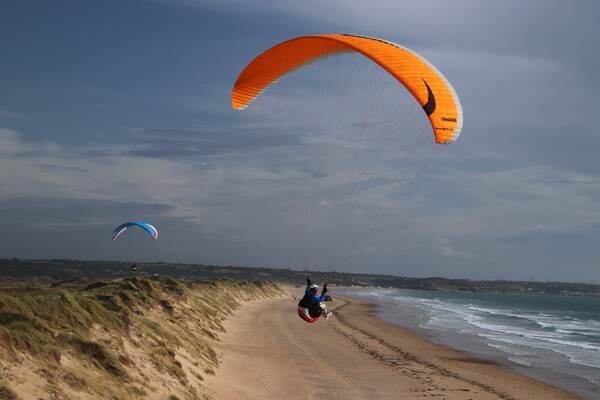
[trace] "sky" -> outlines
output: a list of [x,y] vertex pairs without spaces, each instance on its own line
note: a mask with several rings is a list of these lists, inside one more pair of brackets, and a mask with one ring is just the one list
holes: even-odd
[[[418,276],[551,280],[591,282],[600,279],[600,163],[597,156],[600,128],[597,95],[600,88],[599,3],[592,1],[333,1],[127,0],[42,2],[23,0],[5,5],[0,16],[0,191],[0,257],[162,261],[227,265],[287,267]],[[375,67],[355,58],[327,59],[287,76],[244,113],[230,109],[230,92],[237,75],[252,58],[285,39],[315,33],[349,33],[384,38],[419,52],[444,73],[459,94],[464,112],[464,128],[457,142],[440,150],[428,144],[413,145],[423,157],[410,158],[399,150],[413,138],[426,138],[425,120],[400,86]],[[109,235],[115,226],[128,220],[145,220],[156,225],[162,234],[156,242],[133,230],[112,242]],[[335,125],[344,110],[343,128]]]

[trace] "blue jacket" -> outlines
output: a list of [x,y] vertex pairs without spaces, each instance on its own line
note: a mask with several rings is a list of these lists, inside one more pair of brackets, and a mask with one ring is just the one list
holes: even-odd
[[310,284],[306,286],[305,293],[305,298],[307,298],[308,304],[311,305],[316,304],[314,303],[319,303],[325,300],[325,294],[317,295],[311,293],[310,288]]
[[307,285],[305,290],[305,294],[299,303],[299,306],[306,308],[312,308],[316,306],[321,302],[325,300],[325,295],[326,289],[323,290],[320,295],[313,294],[310,289],[311,281],[307,277]]

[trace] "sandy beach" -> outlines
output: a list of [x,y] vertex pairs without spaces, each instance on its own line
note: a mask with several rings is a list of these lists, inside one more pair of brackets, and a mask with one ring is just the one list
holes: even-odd
[[580,397],[507,370],[490,362],[476,359],[462,352],[427,341],[413,331],[383,321],[373,315],[373,305],[358,300],[335,296],[335,302],[329,306],[334,313],[334,318],[311,325],[299,320],[295,311],[297,300],[292,296],[301,294],[302,289],[289,289],[289,296],[283,299],[262,300],[244,304],[225,324],[226,332],[216,346],[221,355],[221,364],[215,375],[206,378],[207,387],[216,399],[305,399],[315,396],[333,399],[412,399],[433,398],[453,400],[518,399],[576,399]]

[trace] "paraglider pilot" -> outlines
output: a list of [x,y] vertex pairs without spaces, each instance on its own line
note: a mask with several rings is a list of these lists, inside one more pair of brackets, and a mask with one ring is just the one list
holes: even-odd
[[327,291],[327,283],[325,283],[320,295],[317,295],[318,291],[318,285],[314,283],[308,277],[306,278],[307,284],[304,296],[300,301],[298,305],[298,315],[307,322],[312,323],[317,321],[322,316],[329,318],[331,314],[327,310],[325,304],[321,303],[325,300],[325,295]]

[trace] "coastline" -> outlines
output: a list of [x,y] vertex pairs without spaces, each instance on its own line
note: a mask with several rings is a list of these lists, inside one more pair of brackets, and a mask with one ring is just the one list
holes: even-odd
[[347,302],[345,306],[338,312],[338,319],[342,324],[354,329],[394,350],[398,353],[408,353],[420,363],[425,365],[444,376],[448,375],[496,394],[501,398],[521,398],[538,396],[545,399],[561,398],[580,399],[577,395],[511,370],[493,360],[480,358],[441,343],[437,343],[426,337],[420,332],[382,319],[377,312],[379,304],[361,300],[348,296],[335,296]]
[[[555,351],[549,354],[550,350],[546,347],[515,349],[489,339],[489,335],[477,333],[474,329],[480,326],[490,329],[486,324],[498,330],[501,325],[495,325],[495,321],[479,320],[470,314],[464,314],[470,307],[464,309],[448,307],[448,314],[443,316],[437,311],[433,313],[410,302],[405,303],[378,296],[373,297],[351,290],[343,294],[360,301],[372,302],[375,306],[372,311],[374,316],[413,332],[430,342],[462,352],[476,359],[484,360],[500,366],[500,367],[561,389],[585,399],[598,399],[599,385],[587,377],[593,377],[594,372],[585,365],[571,364],[563,354]],[[475,309],[479,312],[485,311],[487,306],[492,313],[499,312],[491,306],[478,305]],[[513,330],[519,328],[507,327],[511,335],[515,334]],[[559,364],[561,368],[557,369],[557,361],[563,357]],[[526,335],[534,335],[538,333],[525,332]],[[479,326],[471,321],[481,321]],[[457,318],[456,322],[452,320],[453,316]],[[507,342],[514,339],[508,337]]]
[[466,353],[431,341],[415,331],[384,320],[376,315],[377,304],[347,296],[334,296],[335,301],[328,306],[335,313],[332,319],[311,325],[300,320],[294,313],[299,289],[286,288],[289,296],[278,300],[266,300],[245,304],[225,324],[226,332],[216,346],[221,355],[221,364],[214,377],[209,377],[206,382],[215,399],[284,398],[289,399],[320,395],[349,399],[378,398],[395,398],[416,399],[426,396],[452,400],[483,399],[581,399],[576,395],[508,369],[495,362],[476,358]]

